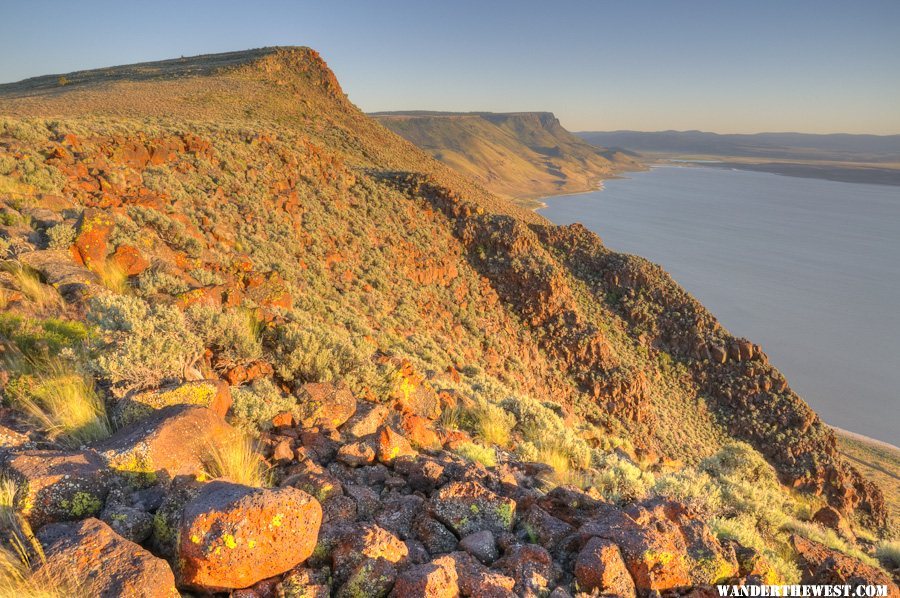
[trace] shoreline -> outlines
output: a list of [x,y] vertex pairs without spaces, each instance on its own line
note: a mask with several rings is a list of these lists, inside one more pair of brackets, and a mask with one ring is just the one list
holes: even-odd
[[572,196],[586,194],[604,190],[604,181],[619,178],[627,178],[615,176],[599,179],[594,188],[584,191],[579,191],[548,195],[541,196],[538,198],[520,198],[520,200],[537,202],[540,205],[530,208],[533,212],[537,213],[541,210],[546,208],[549,206],[542,200],[546,199]]
[[892,443],[874,438],[858,433],[835,426],[832,426],[828,425],[836,434],[844,436],[851,439],[900,452],[900,447],[896,446]]

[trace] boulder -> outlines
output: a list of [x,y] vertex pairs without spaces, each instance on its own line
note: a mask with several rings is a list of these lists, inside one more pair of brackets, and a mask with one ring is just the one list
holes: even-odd
[[409,568],[398,577],[391,593],[391,598],[457,598],[459,594],[458,578],[454,559],[447,557],[441,557],[426,563]]
[[91,269],[103,265],[109,252],[108,241],[115,224],[112,218],[106,211],[96,208],[86,208],[83,212],[79,221],[74,245],[84,264]]
[[335,583],[340,585],[337,595],[342,596],[385,596],[389,592],[397,573],[397,565],[406,563],[409,553],[407,545],[393,534],[375,524],[363,523],[353,527],[338,540],[331,553],[332,565]]
[[178,539],[178,575],[182,584],[205,590],[221,590],[247,587],[259,581],[285,572],[308,558],[315,548],[322,517],[322,509],[318,502],[304,491],[290,487],[271,489],[253,488],[225,481],[215,481],[205,485],[193,499],[183,507]]
[[40,250],[21,254],[18,258],[20,262],[38,272],[46,283],[52,286],[65,296],[88,294],[101,289],[100,281],[96,274],[84,267],[75,263],[69,251],[59,250]]
[[138,391],[130,394],[119,401],[113,411],[113,419],[121,426],[129,425],[142,419],[164,407],[175,405],[193,405],[206,407],[223,419],[232,405],[231,389],[224,381],[214,380],[202,380],[182,383],[153,391]]
[[376,454],[378,459],[381,463],[388,464],[392,463],[395,458],[403,456],[414,456],[418,454],[412,447],[407,439],[398,433],[389,426],[382,426],[378,431],[376,443]]
[[439,449],[441,446],[441,441],[439,435],[434,431],[431,420],[419,415],[406,413],[401,416],[400,427],[403,433],[413,446],[425,449]]
[[108,439],[98,444],[96,448],[107,458],[111,467],[119,472],[148,482],[156,480],[160,475],[169,479],[179,475],[196,475],[202,473],[211,447],[233,441],[235,434],[233,428],[211,410],[204,407],[189,405],[174,405],[163,408],[144,419],[121,429]]
[[413,532],[415,536],[431,554],[436,554],[449,553],[457,548],[458,541],[456,536],[444,525],[426,513],[420,513],[413,523]]
[[885,571],[867,564],[859,560],[836,551],[824,545],[792,534],[791,541],[797,554],[801,572],[801,583],[805,584],[834,586],[849,585],[853,590],[867,586],[880,585],[887,586],[887,595],[893,598],[900,596],[900,590]]
[[537,505],[532,505],[525,514],[521,525],[530,541],[537,543],[549,550],[555,547],[574,530],[570,525],[554,517]]
[[812,517],[812,521],[835,531],[844,538],[851,541],[855,541],[856,537],[849,524],[839,511],[830,506],[826,505],[817,511]]
[[636,596],[634,583],[625,565],[617,545],[607,540],[595,537],[590,539],[579,553],[574,568],[574,573],[580,590],[590,592],[597,590],[601,595],[612,594],[626,598]]
[[481,562],[485,564],[489,564],[495,561],[499,557],[499,553],[494,535],[490,530],[482,530],[461,538],[459,543],[459,547],[476,558]]
[[338,449],[337,456],[337,460],[352,467],[357,467],[365,465],[369,465],[375,462],[376,452],[371,443],[366,440],[343,445]]
[[139,544],[148,539],[153,531],[153,516],[146,512],[129,506],[114,502],[110,500],[101,513],[99,518],[108,525],[115,532],[124,538]]
[[554,582],[556,577],[556,573],[551,555],[542,547],[531,544],[513,546],[503,557],[494,564],[494,568],[499,570],[515,580],[514,590],[518,596],[541,596],[546,595]]
[[8,477],[16,481],[20,489],[16,501],[34,529],[51,522],[75,520],[99,514],[110,490],[111,479],[103,458],[94,451],[86,450],[72,453],[47,450],[25,450],[11,455],[1,469],[3,477]]
[[733,549],[729,551],[720,545],[705,524],[691,515],[682,504],[657,499],[629,507],[626,511],[616,509],[608,510],[582,526],[577,533],[586,541],[592,537],[604,538],[618,545],[638,592],[669,589],[707,583],[736,575],[738,568]]
[[349,388],[344,384],[337,385],[327,382],[322,383],[308,383],[301,386],[297,389],[296,394],[300,411],[300,425],[305,428],[317,427],[338,428],[354,415],[357,409],[357,402]]
[[130,245],[119,245],[111,257],[111,260],[118,266],[126,276],[134,276],[138,275],[148,268],[150,264],[136,248]]
[[361,438],[376,433],[381,425],[385,422],[389,414],[389,410],[385,405],[364,402],[358,405],[355,414],[340,427],[342,432],[348,435],[352,438]]
[[515,580],[510,577],[489,569],[466,552],[455,552],[447,556],[453,559],[456,567],[459,588],[463,596],[478,598],[515,598],[516,595],[513,590],[515,586]]
[[485,529],[498,533],[512,530],[515,520],[516,502],[511,499],[497,495],[477,482],[453,482],[444,486],[431,497],[430,509],[434,517],[446,525],[460,537]]
[[136,544],[119,536],[106,524],[94,518],[90,518],[74,523],[55,523],[42,527],[36,535],[43,547],[46,559],[40,566],[52,572],[58,577],[60,572],[71,571],[78,582],[84,583],[89,595],[105,598],[117,598],[121,596],[148,598],[177,598],[179,594],[176,589],[174,576],[168,564]]
[[285,598],[330,598],[331,592],[330,576],[327,569],[313,569],[303,566],[297,566],[283,576],[281,590]]

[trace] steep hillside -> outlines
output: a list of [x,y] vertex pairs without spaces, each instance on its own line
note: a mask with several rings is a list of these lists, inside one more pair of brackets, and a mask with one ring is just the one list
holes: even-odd
[[500,113],[389,112],[372,114],[378,121],[459,172],[478,181],[495,194],[522,200],[556,194],[588,191],[595,188],[600,179],[609,177],[620,171],[640,168],[639,164],[626,154],[593,147],[563,128],[553,114],[540,112]]
[[[839,456],[833,435],[752,342],[731,336],[660,268],[639,258],[611,252],[583,226],[560,227],[494,196],[358,111],[314,50],[274,48],[47,77],[0,87],[0,284],[3,408],[0,412],[3,538],[43,545],[51,571],[85,562],[76,556],[101,540],[119,559],[90,583],[207,590],[253,587],[262,596],[296,585],[344,595],[417,595],[434,575],[468,595],[525,595],[586,586],[618,594],[690,588],[723,579],[798,579],[822,553],[797,535],[831,543],[869,580],[886,576],[854,540],[840,540],[822,525],[888,530],[883,495]],[[591,560],[610,558],[625,590],[591,578]],[[238,429],[257,437],[255,444],[234,435]]]

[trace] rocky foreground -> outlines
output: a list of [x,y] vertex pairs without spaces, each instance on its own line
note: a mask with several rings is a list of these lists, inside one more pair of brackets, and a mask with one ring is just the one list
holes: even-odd
[[[250,487],[224,479],[207,480],[205,463],[210,447],[235,441],[237,433],[223,418],[232,403],[227,384],[195,381],[189,393],[173,390],[141,396],[142,405],[153,405],[153,412],[95,445],[74,451],[50,450],[5,427],[2,474],[19,481],[27,493],[20,498],[47,558],[42,566],[70,572],[91,596],[176,596],[179,592],[232,592],[232,596],[442,596],[716,595],[711,583],[750,584],[775,583],[764,557],[737,542],[716,540],[706,523],[682,503],[657,498],[618,507],[597,494],[562,485],[546,491],[547,466],[506,458],[492,469],[466,460],[449,450],[469,440],[463,432],[442,432],[433,419],[403,407],[355,399],[347,387],[325,383],[306,384],[298,391],[304,408],[300,419],[288,412],[278,414],[261,440],[271,475],[271,488]],[[795,537],[805,583],[889,584],[896,596],[897,589],[885,573],[817,543]],[[165,404],[207,386],[206,404]],[[438,401],[452,402],[456,398],[444,392]]]

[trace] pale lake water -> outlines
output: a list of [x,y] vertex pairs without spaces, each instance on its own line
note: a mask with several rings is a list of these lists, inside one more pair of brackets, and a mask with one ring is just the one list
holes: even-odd
[[544,199],[548,206],[539,212],[557,224],[581,223],[599,235],[610,249],[642,256],[663,266],[673,278],[707,307],[730,332],[761,344],[771,362],[785,374],[792,386],[829,424],[900,446],[900,192],[900,187],[848,183],[706,167],[660,167],[605,182],[603,191]]

